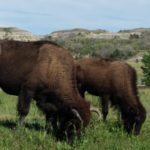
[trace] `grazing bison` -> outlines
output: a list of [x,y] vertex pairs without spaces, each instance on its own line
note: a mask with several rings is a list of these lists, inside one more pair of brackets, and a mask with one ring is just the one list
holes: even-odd
[[146,112],[143,106],[139,100],[136,84],[136,78],[137,78],[135,70],[130,66],[122,61],[118,60],[104,59],[84,58],[86,59],[81,59],[77,61],[76,60],[77,75],[78,87],[80,92],[82,96],[84,96],[84,92],[87,91],[92,94],[98,96],[100,96],[102,101],[102,110],[103,118],[105,121],[108,111],[108,100],[110,100],[113,106],[117,106],[121,112],[121,114],[124,125],[125,128],[128,133],[132,132],[132,131],[134,127],[134,132],[135,134],[139,134],[142,125],[145,120],[146,116]]
[[38,106],[45,114],[47,122],[52,121],[52,125],[54,129],[58,131],[58,136],[62,137],[67,133],[68,138],[72,136],[74,128],[76,129],[78,135],[80,134],[80,130],[82,125],[84,127],[88,125],[90,118],[90,107],[89,103],[84,100],[80,95],[77,90],[75,70],[73,59],[68,50],[57,45],[51,42],[42,41],[32,42],[6,41],[0,41],[0,86],[6,93],[18,96],[18,104],[17,106],[21,124],[24,120],[25,116],[28,114],[31,100],[32,98],[36,100]]

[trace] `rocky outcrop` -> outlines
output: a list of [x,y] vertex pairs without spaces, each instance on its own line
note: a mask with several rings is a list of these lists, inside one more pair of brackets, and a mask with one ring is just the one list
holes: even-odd
[[96,30],[89,30],[85,29],[77,28],[70,30],[66,30],[56,31],[51,33],[44,36],[40,36],[32,34],[32,33],[25,30],[20,29],[15,27],[3,27],[5,28],[0,28],[0,40],[5,39],[9,39],[23,41],[29,41],[46,40],[59,41],[57,40],[64,41],[70,38],[79,37],[91,39],[112,39],[116,38],[125,40],[133,37],[134,38],[138,38],[145,32],[150,32],[150,28],[140,28],[129,30],[121,30],[118,32],[111,32],[104,30],[100,29]]
[[43,39],[41,38],[43,37],[39,36],[33,34],[29,32],[18,28],[12,27],[7,27],[3,28],[0,28],[0,40],[4,40],[5,39],[10,40],[25,41],[35,41]]
[[56,31],[49,34],[45,36],[45,39],[50,39],[54,41],[57,41],[59,39],[66,40],[64,39],[72,38],[78,36],[85,38],[89,38],[90,34],[93,38],[94,35],[104,34],[108,32],[105,30],[97,29],[99,30],[90,30],[78,28],[74,28],[76,29],[66,30]]
[[132,30],[129,32],[128,30],[124,30],[123,32],[123,30],[119,32],[111,32],[104,30],[98,29],[100,30],[94,30],[78,29],[74,29],[70,30],[65,30],[53,32],[45,36],[45,38],[50,39],[54,41],[57,41],[59,39],[65,40],[66,39],[78,36],[79,37],[91,39],[112,39],[116,38],[125,40],[130,38],[133,37],[139,37],[141,36],[141,32],[138,30]]

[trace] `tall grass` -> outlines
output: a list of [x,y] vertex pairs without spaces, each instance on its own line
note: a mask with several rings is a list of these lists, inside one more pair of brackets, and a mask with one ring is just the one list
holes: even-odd
[[[16,107],[17,101],[17,97],[13,96],[9,96],[2,92],[0,92],[0,150],[30,150],[28,149],[37,150],[85,150],[83,149],[89,150],[93,149],[94,150],[150,150],[150,137],[149,139],[150,132],[150,99],[149,101],[150,93],[150,89],[139,89],[139,95],[142,102],[146,109],[147,113],[147,118],[142,128],[140,136],[135,136],[127,135],[124,131],[122,125],[118,122],[117,117],[117,112],[111,108],[110,109],[107,121],[106,123],[97,120],[97,116],[94,114],[92,114],[92,118],[90,124],[86,129],[86,130],[82,135],[81,139],[76,139],[73,145],[69,145],[64,141],[57,141],[53,135],[47,134],[44,127],[45,125],[45,120],[44,116],[37,108],[33,100],[31,107],[30,112],[26,119],[26,124],[25,128],[19,128],[16,123],[17,117]],[[99,101],[98,97],[92,96],[87,94],[86,97],[93,105],[98,106],[98,101]]]

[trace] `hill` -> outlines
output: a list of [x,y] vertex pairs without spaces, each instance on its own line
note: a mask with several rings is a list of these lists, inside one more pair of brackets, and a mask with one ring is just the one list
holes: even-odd
[[100,29],[96,30],[90,30],[77,28],[75,29],[68,30],[56,31],[51,33],[45,36],[47,38],[51,38],[55,40],[59,38],[63,38],[64,39],[69,38],[75,36],[81,36],[85,38],[103,39],[111,39],[116,38],[125,39],[129,39],[131,35],[136,34],[139,36],[140,36],[143,31],[147,29],[142,28],[138,30],[139,29],[127,30],[121,30],[118,32],[111,32],[104,30]]
[[68,48],[74,53],[75,57],[89,56],[90,55],[97,57],[108,57],[126,59],[138,53],[139,51],[144,50],[149,50],[150,48],[150,28],[138,28],[134,29],[126,30],[121,30],[117,32],[111,32],[104,30],[101,29],[97,30],[77,29],[68,30],[56,31],[49,34],[44,37],[46,40],[50,40],[55,42]]
[[138,53],[140,51],[146,50],[150,50],[150,28],[139,28],[127,30],[121,30],[117,32],[112,32],[101,29],[95,30],[91,30],[79,28],[72,29],[70,30],[66,30],[56,31],[43,36],[41,36],[35,35],[25,30],[13,27],[10,27],[6,28],[0,28],[0,39],[10,39],[24,41],[48,40],[53,41],[71,50],[71,51],[75,57],[89,56],[90,55],[97,57],[103,57],[108,58],[106,57],[126,59],[131,57]]
[[150,28],[134,28],[136,29],[124,30],[120,30],[119,32],[129,33],[136,32],[142,33],[145,32],[150,32]]
[[10,41],[10,39],[22,41],[33,41],[40,40],[41,38],[40,36],[34,35],[31,33],[27,31],[14,27],[3,27],[5,28],[0,28],[0,40],[5,39],[9,39]]

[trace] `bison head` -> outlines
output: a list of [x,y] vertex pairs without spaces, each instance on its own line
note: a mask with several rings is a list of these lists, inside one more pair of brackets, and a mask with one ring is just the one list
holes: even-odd
[[133,133],[132,132],[136,135],[138,135],[140,132],[142,125],[144,122],[146,118],[146,112],[143,106],[139,105],[141,106],[134,107],[130,107],[128,108],[128,112],[124,114],[123,114],[122,118],[123,117],[124,126],[125,130],[129,133]]
[[85,126],[85,122],[83,118],[82,120],[82,115],[80,113],[77,109],[73,108],[72,109],[68,108],[65,107],[59,114],[59,132],[58,137],[59,139],[63,139],[65,138],[70,141],[72,141],[75,136],[80,137],[81,133],[81,128]]

